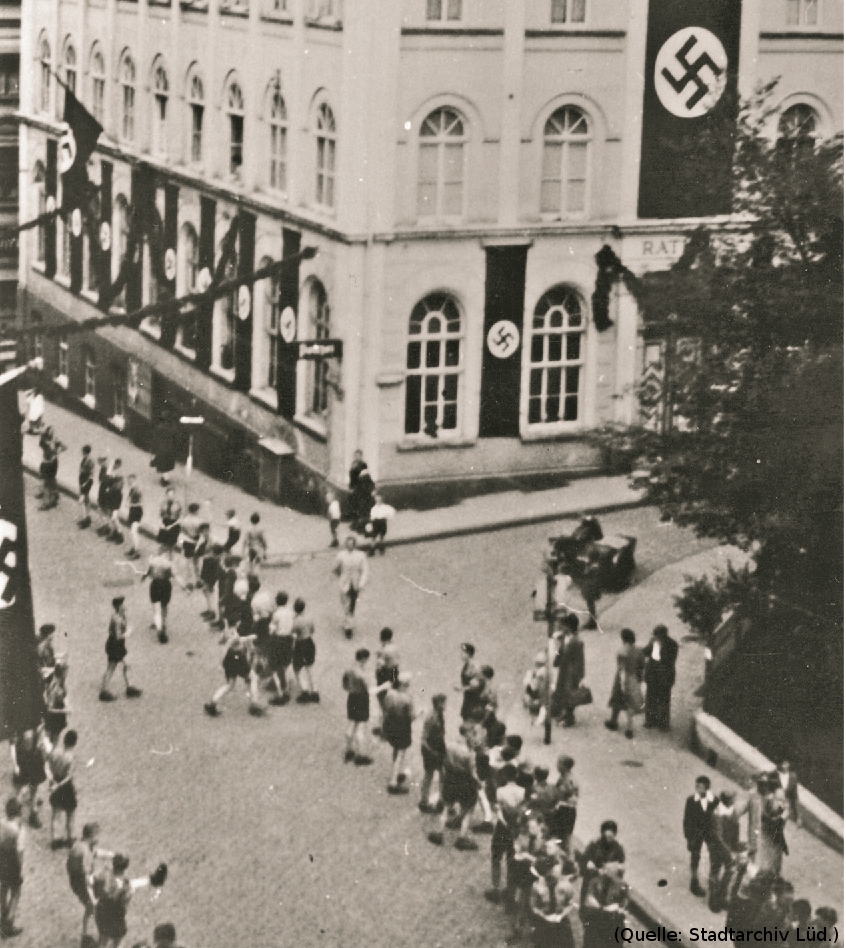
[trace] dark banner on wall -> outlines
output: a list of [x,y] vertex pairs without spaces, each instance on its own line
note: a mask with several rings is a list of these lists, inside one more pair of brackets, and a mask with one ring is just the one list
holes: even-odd
[[731,164],[736,110],[741,10],[741,0],[650,0],[645,65],[645,84],[638,214],[642,218],[695,217],[729,213],[731,204]]
[[[239,288],[238,297],[235,350],[235,386],[239,391],[249,392],[251,385],[253,318],[254,294],[255,288],[253,284],[245,284]],[[238,276],[246,278],[253,274],[255,259],[255,242],[256,216],[243,210],[240,215],[238,262]]]
[[[58,190],[58,143],[53,139],[47,139],[46,146],[45,193],[47,200],[46,210],[51,210],[55,207]],[[57,243],[57,219],[54,218],[44,225],[45,231],[45,276],[52,278],[56,271]]]
[[[287,269],[280,274],[278,291],[279,331],[282,342],[280,346],[277,379],[277,401],[279,414],[293,420],[296,409],[296,377],[297,355],[294,343],[297,333],[297,318],[299,287],[299,265]],[[298,254],[301,248],[301,233],[287,228],[283,228],[283,260]]]
[[[215,237],[216,203],[213,199],[202,196],[200,200],[201,209],[198,260],[200,274],[207,269],[209,278],[213,275],[215,266]],[[200,367],[206,369],[210,366],[212,354],[212,321],[214,304],[210,302],[197,307],[196,316],[196,364]]]

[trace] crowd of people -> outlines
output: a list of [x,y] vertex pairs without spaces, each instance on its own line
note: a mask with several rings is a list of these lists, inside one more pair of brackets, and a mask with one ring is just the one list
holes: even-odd
[[[484,896],[509,914],[512,942],[530,941],[539,948],[605,948],[625,921],[629,895],[625,875],[626,857],[614,819],[601,823],[598,836],[583,848],[574,837],[579,798],[574,759],[561,753],[554,772],[528,759],[522,735],[510,732],[501,718],[493,666],[479,662],[473,642],[463,643],[455,691],[460,701],[458,734],[446,734],[447,693],[434,694],[429,708],[417,709],[393,629],[384,627],[375,656],[362,646],[340,680],[347,699],[343,760],[361,768],[374,763],[373,737],[390,747],[389,795],[410,794],[414,721],[423,718],[420,740],[422,775],[418,805],[429,843],[442,848],[449,840],[458,851],[478,852],[480,835],[490,835],[490,886]],[[168,482],[159,510],[156,547],[140,577],[149,583],[152,628],[163,646],[171,637],[167,614],[174,586],[204,594],[203,620],[221,636],[223,681],[203,707],[208,717],[219,717],[225,699],[241,682],[253,716],[268,712],[261,691],[271,692],[270,705],[319,703],[312,674],[316,659],[315,630],[303,598],[270,592],[263,572],[269,548],[258,512],[243,530],[235,509],[226,512],[225,536],[213,537],[209,510],[197,503],[181,504]],[[69,847],[68,872],[71,889],[83,906],[83,945],[93,918],[101,947],[118,948],[126,934],[126,912],[133,890],[162,881],[161,874],[127,881],[127,857],[99,850],[97,824],[85,824],[80,841],[75,839],[74,730],[68,729],[67,660],[52,647],[56,628],[44,625],[38,635],[47,710],[42,728],[18,736],[12,748],[16,791],[0,824],[0,937],[19,933],[15,917],[24,847],[23,813],[26,807],[30,828],[40,829],[38,787],[49,781],[52,848]],[[777,923],[797,931],[836,923],[836,913],[792,898],[792,885],[781,877],[785,820],[798,816],[789,765],[776,774],[760,775],[756,793],[740,806],[733,791],[712,794],[708,777],[700,778],[684,809],[683,831],[690,854],[691,891],[737,928]],[[349,534],[340,538],[341,503],[329,493],[326,510],[343,613],[341,627],[347,640],[356,634],[356,606],[370,578],[369,556],[382,552],[393,509],[384,503],[358,451],[350,471]],[[635,716],[645,712],[645,727],[668,731],[678,646],[660,624],[643,647],[630,629],[622,629],[606,727],[615,731],[623,714],[626,738],[633,738]],[[564,728],[577,726],[576,709],[591,702],[578,610],[562,610],[548,651],[539,653],[523,684],[529,723],[542,724],[547,713]],[[129,528],[128,562],[140,558],[139,526],[144,516],[143,495],[133,474],[125,475],[120,458],[94,457],[86,444],[79,465],[80,529],[98,519],[98,533],[111,542],[123,543],[121,510]],[[98,696],[103,702],[116,700],[111,685],[119,670],[129,699],[143,694],[130,680],[127,640],[131,636],[123,596],[113,599],[106,646],[107,665]],[[38,423],[45,463],[58,462],[59,441]],[[166,922],[154,930],[154,948],[176,948],[173,926]],[[699,867],[703,847],[709,855],[708,890],[700,884]],[[43,473],[46,505],[55,489],[55,469]],[[595,598],[583,627],[595,629]]]

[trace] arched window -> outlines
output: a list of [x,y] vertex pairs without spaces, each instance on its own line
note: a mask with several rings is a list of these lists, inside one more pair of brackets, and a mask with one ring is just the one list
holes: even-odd
[[160,156],[166,155],[168,150],[167,123],[167,115],[169,95],[169,86],[168,77],[164,65],[160,62],[156,67],[154,73],[153,141],[153,151]]
[[91,59],[92,113],[97,120],[102,125],[104,121],[105,79],[105,65],[103,56],[99,48],[95,47],[92,53]]
[[591,127],[586,113],[573,106],[564,106],[556,111],[547,121],[544,130],[541,184],[541,212],[563,217],[584,216],[587,212],[589,157],[591,137]]
[[[64,56],[64,80],[65,84],[70,91],[76,94],[77,71],[77,60],[75,48],[70,38],[66,41]],[[59,104],[58,114],[59,118],[63,118],[64,114],[64,90],[62,90],[61,101]]]
[[791,106],[784,111],[779,119],[777,148],[779,153],[793,160],[803,158],[813,153],[819,134],[820,123],[818,113],[809,105],[802,102]]
[[[323,423],[328,406],[328,381],[329,361],[321,359],[305,362],[300,372],[301,386],[298,401],[298,411]],[[317,341],[330,338],[331,313],[325,288],[319,280],[313,279],[308,283],[305,298],[300,307],[298,335],[300,339]]]
[[463,187],[466,135],[466,123],[460,114],[451,108],[441,108],[431,113],[422,124],[419,137],[417,205],[419,217],[460,217],[463,212]]
[[462,319],[456,299],[445,293],[433,293],[418,303],[412,312],[409,323],[409,338],[407,346],[405,412],[405,433],[411,435],[426,435],[433,438],[455,436],[459,427],[459,400],[462,369],[461,337],[462,333]]
[[[184,224],[181,230],[177,276],[177,297],[196,292],[199,267],[199,242],[196,230],[191,224]],[[196,313],[192,312],[182,318],[177,332],[176,341],[178,346],[193,356],[196,351],[196,338],[197,334]]]
[[543,295],[534,310],[531,333],[528,411],[528,425],[543,425],[579,421],[586,324],[584,308],[581,299],[571,287],[563,285],[552,288]]
[[42,37],[39,49],[40,73],[40,107],[42,112],[49,112],[50,105],[52,62],[50,45],[46,37]]
[[336,139],[336,124],[332,110],[327,103],[322,103],[316,111],[314,131],[316,141],[316,186],[315,199],[317,204],[328,209],[335,208],[335,161]]
[[122,58],[121,65],[120,80],[122,93],[121,138],[126,142],[133,142],[135,137],[135,94],[136,72],[135,65],[130,53],[126,52]]
[[244,104],[242,90],[236,79],[229,83],[227,94],[226,109],[229,121],[229,138],[230,142],[229,157],[229,170],[231,175],[238,176],[243,162],[244,128]]
[[195,71],[191,75],[189,81],[188,98],[191,115],[190,136],[190,154],[192,163],[198,164],[202,162],[203,146],[204,92],[203,83],[199,74]]
[[269,183],[271,188],[284,192],[287,186],[286,169],[287,139],[287,116],[284,101],[279,91],[275,91],[272,98],[269,118],[270,134],[270,164]]

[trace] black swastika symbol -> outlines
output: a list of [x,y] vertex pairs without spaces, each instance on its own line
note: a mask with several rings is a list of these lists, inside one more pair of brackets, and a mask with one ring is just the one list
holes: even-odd
[[700,73],[703,67],[708,67],[716,79],[723,71],[705,51],[692,63],[688,61],[687,56],[698,41],[695,36],[690,36],[674,56],[684,69],[682,76],[678,79],[665,67],[662,71],[662,75],[677,93],[681,94],[690,82],[694,82],[695,90],[685,104],[688,109],[693,109],[708,92],[709,88],[702,79]]
[[13,541],[8,537],[3,537],[0,547],[0,601],[9,606],[14,600],[16,595],[18,582],[18,571],[16,567],[16,547]]
[[507,350],[514,337],[513,333],[506,326],[501,326],[493,339],[494,344],[503,351]]

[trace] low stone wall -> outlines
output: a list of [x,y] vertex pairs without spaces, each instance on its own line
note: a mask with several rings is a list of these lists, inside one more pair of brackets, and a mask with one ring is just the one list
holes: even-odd
[[[696,714],[694,721],[695,750],[708,764],[736,781],[744,783],[762,771],[776,770],[776,765],[714,716],[701,711]],[[844,828],[843,819],[800,784],[798,792],[799,816],[805,829],[838,852],[843,852]]]

